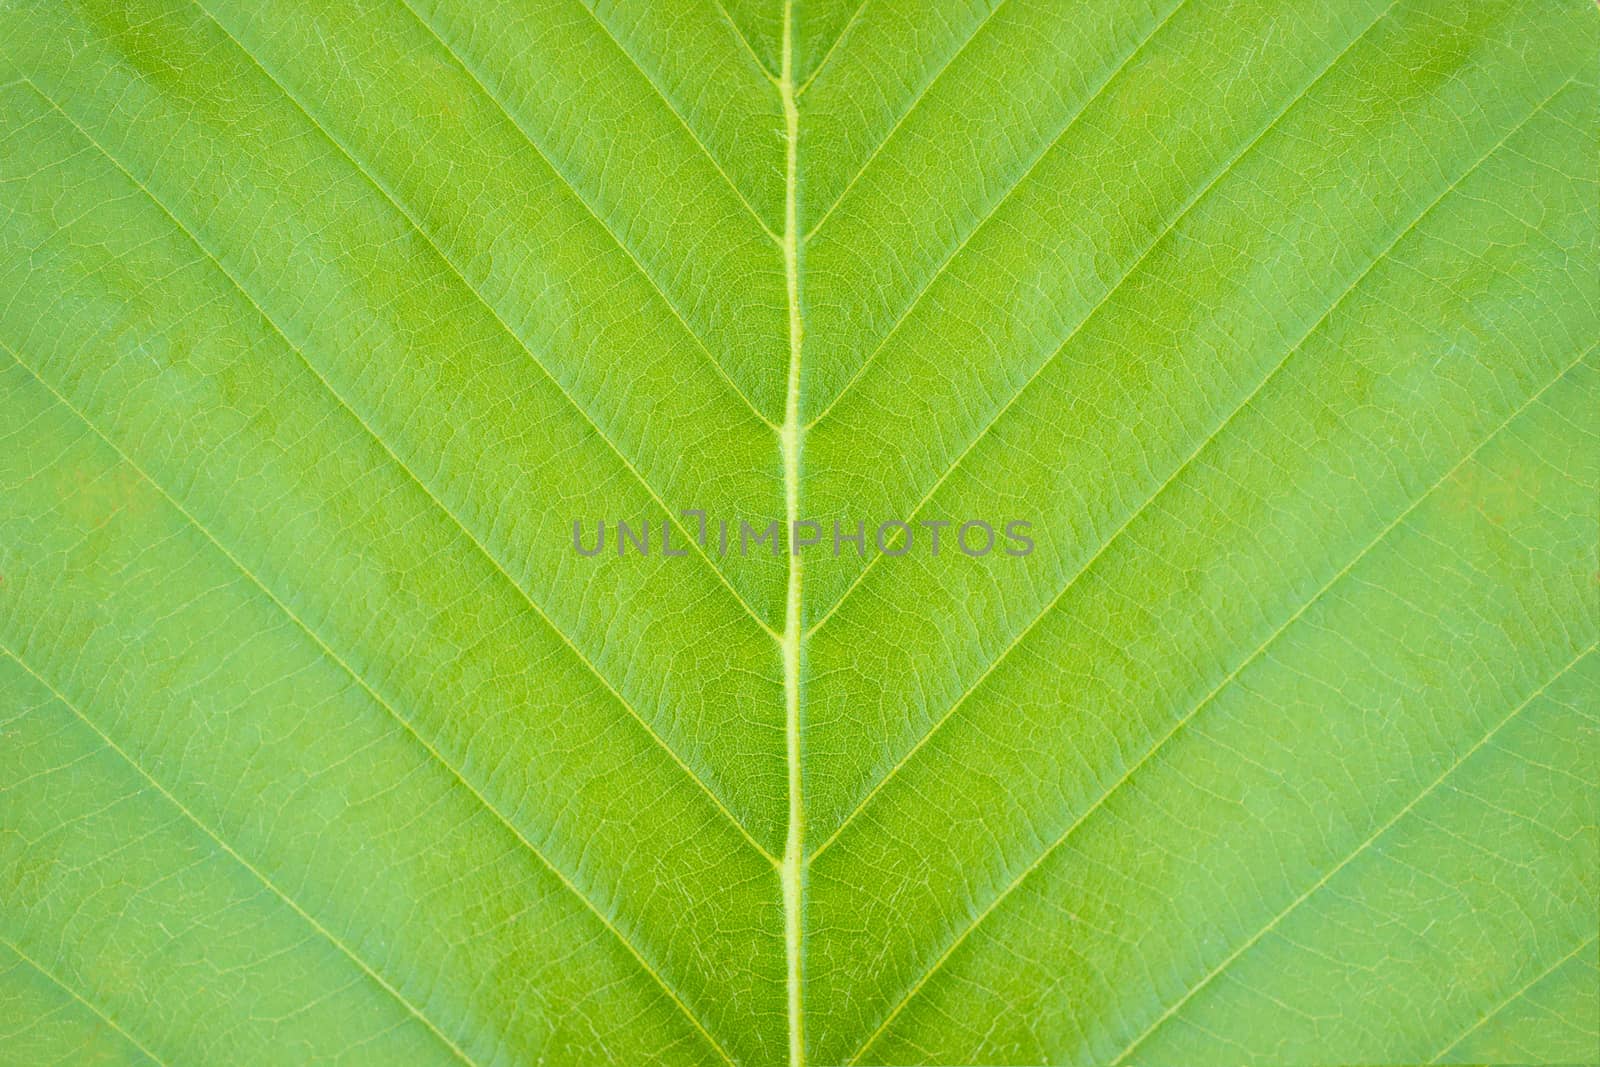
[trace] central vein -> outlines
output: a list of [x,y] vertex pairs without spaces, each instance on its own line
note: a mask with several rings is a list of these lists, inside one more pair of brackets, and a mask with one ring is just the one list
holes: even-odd
[[789,325],[789,358],[784,422],[779,433],[783,460],[787,535],[789,546],[785,625],[781,641],[784,675],[786,753],[788,785],[788,829],[780,873],[784,907],[787,1004],[790,1067],[802,1067],[805,1060],[802,995],[804,814],[801,766],[801,719],[802,563],[793,543],[799,512],[799,483],[805,430],[801,422],[799,399],[803,324],[800,306],[800,287],[797,188],[799,121],[793,72],[792,0],[786,0],[783,19],[782,62],[779,89],[786,127],[784,257]]

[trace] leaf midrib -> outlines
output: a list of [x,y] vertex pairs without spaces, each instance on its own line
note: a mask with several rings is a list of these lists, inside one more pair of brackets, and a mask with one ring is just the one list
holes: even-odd
[[[564,640],[610,692],[612,692],[629,712],[645,726],[645,728],[650,732],[651,735],[720,808],[764,857],[766,857],[773,865],[775,869],[778,869],[786,894],[785,900],[786,933],[788,932],[787,927],[789,926],[791,919],[798,935],[792,942],[786,936],[786,968],[789,975],[789,985],[790,985],[790,1010],[788,1019],[790,1050],[791,1050],[791,1064],[797,1067],[804,1062],[805,1046],[804,1046],[804,1012],[803,1012],[803,1002],[800,999],[800,993],[803,991],[803,950],[804,950],[804,872],[811,859],[814,859],[818,854],[820,854],[885,784],[888,783],[895,775],[895,772],[915,755],[923,747],[923,745],[928,741],[928,739],[960,708],[961,704],[977,689],[989,675],[1006,657],[1033,630],[1034,626],[1050,613],[1050,610],[1054,607],[1055,604],[1065,593],[1067,589],[1070,589],[1076,581],[1088,568],[1152,502],[1158,496],[1187,468],[1197,454],[1216,438],[1238,413],[1250,404],[1252,399],[1304,342],[1303,337],[1250,393],[1223,421],[1225,420],[1202,441],[1193,454],[1179,466],[1173,475],[1166,479],[1147,500],[1129,516],[1129,518],[1125,521],[1110,536],[1095,553],[1087,563],[1067,582],[1066,587],[1040,611],[996,659],[991,662],[973,684],[967,687],[956,700],[926,732],[925,731],[905,757],[903,757],[898,764],[872,786],[872,789],[867,794],[842,822],[838,825],[829,838],[815,851],[808,858],[803,851],[805,826],[803,800],[799,785],[801,780],[801,772],[804,770],[801,762],[802,712],[804,711],[802,682],[802,674],[803,661],[801,660],[804,644],[826,620],[831,615],[861,580],[867,570],[871,570],[872,563],[866,565],[866,568],[858,574],[856,581],[841,595],[834,602],[828,610],[828,613],[816,622],[809,629],[805,628],[802,624],[805,621],[805,604],[801,595],[801,569],[800,562],[793,552],[790,553],[790,560],[788,561],[788,587],[790,591],[786,598],[786,607],[785,608],[785,623],[781,634],[775,630],[763,619],[758,615],[749,606],[738,592],[709,557],[706,557],[702,549],[701,556],[721,581],[739,600],[745,608],[746,612],[779,644],[780,648],[783,651],[785,659],[784,693],[785,695],[785,740],[788,747],[787,758],[790,781],[789,808],[790,809],[789,834],[798,847],[794,850],[794,855],[800,857],[795,867],[792,877],[787,869],[789,866],[790,849],[786,847],[783,861],[771,855],[771,853],[752,838],[738,819],[723,804],[721,800],[708,785],[684,762],[664,739],[662,739],[650,726],[616,690],[616,689],[610,684],[610,682],[601,674],[597,666],[552,622],[526,592],[527,594],[490,553],[488,550],[410,470],[387,445],[381,438],[378,438],[377,435],[352,409],[350,412],[392,459],[415,481],[427,496],[445,512],[489,560],[506,578],[545,621]],[[764,416],[757,410],[758,417],[761,417],[762,421],[779,436],[784,459],[784,494],[786,499],[786,514],[789,520],[787,534],[791,539],[794,533],[794,521],[798,513],[798,502],[803,471],[802,465],[803,443],[807,430],[831,410],[832,403],[810,424],[802,424],[795,418],[790,413],[797,413],[800,409],[800,386],[799,386],[800,379],[800,357],[801,357],[801,347],[804,332],[801,299],[800,299],[801,292],[801,259],[806,239],[811,234],[797,235],[795,221],[799,217],[796,209],[799,195],[798,151],[799,152],[798,104],[801,93],[803,93],[805,87],[823,68],[820,64],[816,69],[814,69],[804,84],[797,88],[791,76],[791,51],[793,47],[792,37],[791,37],[791,28],[790,28],[790,19],[791,19],[791,8],[792,8],[792,0],[786,0],[784,5],[784,33],[783,32],[784,72],[781,78],[774,78],[750,46],[749,41],[746,39],[738,24],[727,14],[719,0],[712,0],[727,21],[734,36],[738,39],[739,42],[762,68],[762,72],[777,88],[778,92],[785,105],[786,123],[790,113],[795,117],[789,126],[786,139],[785,215],[786,214],[786,225],[785,225],[785,235],[780,239],[757,217],[756,221],[762,226],[763,230],[768,234],[769,237],[772,237],[778,246],[779,251],[784,258],[787,280],[790,282],[788,287],[788,310],[790,319],[790,336],[789,384],[786,391],[786,402],[785,402],[785,419],[783,425],[777,425]],[[230,39],[233,39],[244,54],[254,61],[278,88],[298,107],[300,110],[386,198],[439,255],[562,394],[577,409],[577,411],[584,416],[600,437],[613,450],[643,486],[665,511],[664,503],[654,489],[628,459],[628,457],[624,456],[608,437],[597,425],[584,408],[534,355],[532,351],[501,317],[498,311],[487,302],[483,296],[471,282],[456,268],[454,263],[433,240],[405,208],[403,208],[357,159],[302,106],[297,98],[295,98],[225,27],[222,27],[224,33],[228,34]],[[1261,654],[1261,652],[1317,599],[1320,598],[1334,582],[1337,581],[1360,560],[1359,560],[1424,499],[1449,476],[1449,474],[1460,468],[1479,448],[1503,429],[1505,424],[1509,423],[1516,416],[1516,414],[1520,413],[1528,407],[1556,381],[1559,381],[1575,365],[1583,361],[1584,357],[1580,356],[1578,360],[1576,360],[1573,364],[1570,364],[1552,380],[1526,401],[1514,413],[1506,419],[1506,421],[1492,431],[1479,443],[1479,445],[1475,446],[1456,465],[1457,466],[1426,490],[1406,507],[1406,510],[1385,528],[1371,544],[1369,544],[1348,564],[1312,597],[1312,600],[1301,605],[1301,607],[1295,612],[1296,613],[1260,646],[1214,690],[1188,713],[1187,715],[1143,756],[1133,768],[1131,768],[1126,774],[1124,774],[1121,778],[1096,801],[1089,811],[1085,813],[1085,817],[1097,807],[1110,793],[1121,786],[1158,749],[1172,736],[1172,733],[1176,732],[1220,690],[1222,687],[1229,683],[1228,682],[1239,673],[1242,669]],[[634,265],[665,301],[672,312],[680,322],[687,329],[693,338],[707,354],[716,368],[725,379],[726,372],[711,353],[709,349],[707,349],[704,343],[691,329],[669,296],[658,286],[639,260],[582,196],[572,182],[538,147],[527,132],[523,130],[522,125],[518,120],[497,97],[490,92],[476,73],[466,66],[466,63],[411,6],[411,0],[401,0],[411,12],[438,39],[448,53],[483,90],[486,95],[518,129],[551,168],[572,191],[579,202],[596,218],[596,220],[600,223],[600,225],[606,230],[606,232],[617,242],[618,245],[631,259]],[[1133,264],[1112,287],[1095,305],[1090,311],[1080,320],[1079,326],[1073,328],[1067,340],[1076,334],[1085,322],[1092,318],[1100,306],[1106,303],[1122,285],[1122,283],[1137,272],[1149,251],[1161,242],[1162,238],[1165,236],[1168,232],[1170,232],[1188,212],[1195,203],[1197,203],[1201,198],[1203,198],[1205,194],[1211,188],[1225,175],[1230,172],[1239,159],[1242,158],[1259,139],[1274,126],[1296,101],[1303,97],[1306,91],[1309,90],[1309,85],[1307,90],[1303,90],[1239,153],[1237,153],[1230,162],[1223,166],[1222,169],[1217,173],[1196,193],[1189,200],[1173,219],[1173,221],[1169,223]],[[977,436],[967,445],[967,447],[962,451],[962,453],[950,464],[944,470],[932,487],[924,494],[922,500],[916,505],[915,509],[913,510],[913,516],[921,512],[922,507],[927,503],[927,502],[963,462],[973,449],[985,436],[988,432],[997,423],[1016,402],[1021,395],[1042,372],[1044,366],[1050,365],[1067,342],[1064,342],[1047,358],[1039,371],[1033,375],[1018,389],[1014,391],[998,412],[978,433]],[[1161,1025],[1161,1023],[1180,1008],[1185,1001],[1240,954],[1262,937],[1267,930],[1261,931],[1214,970],[1200,984],[1189,989],[1185,996],[1149,1027],[1123,1051],[1122,1055],[1119,1057],[1119,1061],[1129,1055],[1145,1037],[1147,1037],[1150,1033],[1153,1033]],[[964,248],[968,239],[970,239],[971,233],[968,234],[968,237],[964,239],[950,255],[945,258],[944,262],[939,266],[938,270],[936,271],[934,278],[919,290],[916,296],[915,295],[893,327],[884,336],[884,339],[879,344],[879,351],[898,328],[899,323],[906,319],[920,302],[935,280],[938,278],[953,259],[960,254],[961,250]],[[1356,281],[1351,283],[1351,285],[1332,307],[1320,317],[1307,333],[1308,336],[1322,322],[1327,319],[1326,318],[1331,314],[1334,308],[1336,308],[1355,287],[1361,277],[1365,277],[1381,261],[1392,247],[1407,233],[1435,206],[1432,204],[1426,209],[1398,236],[1390,244],[1361,274]],[[633,952],[647,971],[664,987],[688,1018],[725,1058],[730,1058],[643,957],[638,957],[638,952]],[[678,120],[687,129],[690,135],[709,156],[709,150],[707,150],[703,142],[700,141],[694,130],[690,129],[663,92],[602,22],[602,29],[606,29],[607,34],[619,46],[636,67],[639,67],[640,73],[645,76],[646,80],[650,82],[651,87],[659,94]],[[1019,885],[1027,877],[1027,875],[1038,866],[1066,839],[1066,834],[1042,855],[1028,869],[1007,887],[986,911],[984,915],[999,905],[1005,896],[1011,892],[1017,885]],[[913,988],[911,992],[895,1007],[895,1009],[890,1013],[890,1015],[858,1050],[856,1058],[864,1054],[872,1044],[889,1026],[902,1007],[914,997],[917,988]],[[1329,879],[1337,872],[1338,869],[1342,868],[1347,863],[1357,854],[1353,853],[1320,880],[1304,894],[1277,916],[1267,928],[1268,929],[1309,895],[1312,891],[1314,891]],[[932,970],[930,970],[919,979],[917,989],[924,983],[927,979],[955,949],[961,940],[965,939],[982,921],[983,916],[968,926],[957,939],[957,945],[954,945],[934,964]],[[1423,799],[1422,796],[1425,796],[1439,784],[1436,781],[1358,849],[1357,853],[1362,851],[1387,829],[1386,829]],[[863,0],[862,6],[857,8],[841,34],[834,40],[833,47],[837,47],[850,30],[869,0]],[[1515,710],[1470,751],[1480,748],[1525,705],[1527,701],[1523,705],[1519,705],[1518,709]],[[235,286],[252,304],[257,303],[220,263],[214,255],[210,258],[217,263],[217,266],[223,270],[223,273],[228,276],[230,281],[233,281]],[[331,385],[322,379],[322,375],[314,367],[310,368],[338,402],[348,408],[339,394],[332,389]],[[1433,203],[1437,204],[1439,199],[1441,199],[1477,167],[1476,164],[1452,183]],[[1022,181],[1026,180],[1026,178],[1032,173],[1033,165],[1027,168],[1022,177],[1001,196],[1002,203]],[[591,910],[596,910],[595,905],[580,890],[568,883],[568,887],[573,889]],[[629,945],[626,938],[601,915],[600,917],[631,951],[634,951],[631,945]],[[158,489],[163,495],[183,512],[183,508],[148,476],[145,477]],[[133,175],[128,174],[114,158],[110,160],[126,175],[143,189],[143,184],[141,183]],[[1050,148],[1053,147],[1057,142],[1059,142],[1061,135],[1057,135],[1057,137],[1053,139],[1043,152],[1039,153],[1038,159],[1049,153]],[[794,884],[794,906],[790,907],[790,902],[788,900],[789,885]],[[746,405],[751,403],[729,378],[728,383],[745,400]],[[993,212],[986,214],[972,230],[975,233]],[[212,540],[213,543],[216,543],[215,538],[211,538],[211,535],[202,527],[198,526],[198,523],[195,523],[200,532]],[[290,347],[303,361],[306,359],[291,341]],[[582,5],[599,22],[599,17],[586,3]],[[1543,692],[1548,686],[1553,683],[1554,678],[1531,697],[1528,701],[1531,701],[1535,696],[1537,696],[1539,692]],[[321,646],[322,642],[309,629],[305,629],[310,636]],[[733,190],[742,202],[745,195],[735,186]],[[271,592],[265,589],[265,586],[261,586],[263,592],[266,592],[269,598],[272,598],[274,602],[278,602]],[[216,544],[230,560],[233,558],[221,544]],[[1324,69],[1323,75],[1337,63],[1338,57]],[[1547,974],[1572,954],[1563,958],[1545,972]],[[77,122],[71,119],[71,117],[66,115],[66,112],[57,106],[58,110],[77,126]],[[366,683],[352,673],[352,677],[366,688]],[[69,409],[73,410],[80,418],[84,418],[84,421],[88,421],[81,413],[76,412],[75,408],[71,408],[71,405],[68,404]],[[105,435],[101,433],[91,424],[90,426],[103,440]],[[674,523],[679,530],[683,530],[683,525],[673,518]],[[882,150],[883,144],[880,142],[872,154],[876,155],[877,151]],[[687,539],[690,541],[691,545],[699,545],[693,537],[688,537]],[[276,324],[269,318],[266,321],[277,331]],[[714,158],[711,161],[721,172],[720,164]],[[1465,1033],[1450,1048],[1455,1047],[1455,1044],[1459,1044],[1465,1038]],[[1356,36],[1357,41],[1368,32],[1365,30]],[[161,206],[164,211],[167,209],[151,194],[158,206]],[[458,778],[461,778],[463,784],[467,784],[469,789],[471,789],[470,783],[468,783],[457,773]],[[1067,833],[1070,834],[1080,821],[1074,823]],[[1545,105],[1542,103],[1534,111],[1535,115]],[[852,185],[860,176],[859,172],[851,180]],[[442,760],[439,761],[450,770],[455,770]],[[187,233],[187,228],[180,221],[178,225]],[[1458,766],[1466,758],[1465,754],[1455,765]],[[491,805],[489,809],[498,816],[499,812],[497,811]],[[939,74],[937,73],[930,79],[930,85],[932,80],[937,80]],[[838,200],[834,201],[834,205],[828,209],[830,213],[833,210],[833,206],[837,206]],[[963,49],[970,43],[970,37],[968,42],[964,42],[961,47]],[[46,388],[55,393],[48,383],[44,383]],[[1319,74],[1316,79],[1313,79],[1312,85],[1323,76]],[[876,349],[867,362],[876,357]],[[1441,775],[1440,781],[1451,772],[1446,770],[1445,775]],[[343,666],[343,661],[337,659],[336,656],[333,658]],[[1135,52],[1138,51],[1138,49],[1143,47],[1143,42],[1135,49]],[[64,404],[66,401],[57,394],[57,399],[60,399]],[[20,664],[32,674],[26,664]],[[398,714],[393,712],[393,709],[389,709],[391,714],[395,714],[398,720]],[[1082,114],[1083,108],[1080,108],[1076,114]],[[562,873],[551,868],[560,877]],[[44,684],[49,687],[49,682],[44,682],[43,679],[40,679]],[[1068,121],[1069,129],[1074,119]],[[1183,7],[1183,0],[1176,7]],[[1511,997],[1514,999],[1517,995],[1520,995],[1520,991]],[[1509,133],[1500,143],[1511,136]],[[387,709],[388,705],[378,698]],[[115,450],[116,445],[108,441]],[[1593,649],[1593,645],[1589,649],[1585,650],[1585,653]],[[902,115],[900,121],[904,121],[905,115]],[[1584,653],[1580,653],[1578,658],[1581,659]],[[1383,14],[1375,22],[1382,20]],[[1568,665],[1568,668],[1563,669],[1563,673],[1572,665]],[[927,87],[925,86],[923,92],[925,95]],[[835,397],[835,403],[841,395]],[[843,192],[838,199],[843,199]],[[745,202],[745,206],[749,207],[748,201]],[[1351,46],[1346,47],[1345,51],[1348,51]],[[24,369],[29,369],[30,373],[33,372],[24,365]],[[857,371],[857,377],[860,375],[860,370]],[[824,66],[828,57],[824,58]],[[1154,36],[1155,31],[1152,31],[1151,36]],[[202,245],[202,251],[207,251]],[[407,725],[401,719],[402,725]],[[535,855],[538,855],[538,852],[534,849]],[[1479,1025],[1486,1020],[1480,1020]],[[922,94],[918,95],[919,102]],[[277,332],[282,335],[282,331],[278,330]],[[849,388],[849,383],[847,383],[846,390]],[[77,709],[73,708],[72,710],[76,713]],[[992,16],[993,10],[988,13]],[[915,107],[916,102],[913,102],[913,108]],[[149,194],[148,188],[144,191]],[[265,312],[262,311],[263,317],[265,317]],[[830,48],[829,56],[833,50]],[[727,175],[724,173],[723,176],[726,179]],[[174,222],[179,221],[173,217]],[[109,153],[107,153],[107,158],[110,158]],[[1588,944],[1593,944],[1593,939]],[[254,579],[253,575],[247,575]],[[428,1024],[432,1030],[432,1024]],[[564,877],[562,879],[563,882],[566,882]],[[732,185],[731,180],[729,180],[729,184]],[[791,664],[792,664],[792,674],[791,674]],[[1115,76],[1115,72],[1113,72],[1113,77]],[[19,80],[27,80],[27,79],[19,79]],[[1035,160],[1035,164],[1037,163],[1037,159]],[[526,844],[526,840],[524,839],[524,843]]]
[[803,241],[799,233],[798,210],[799,180],[799,117],[793,70],[793,0],[784,0],[781,75],[778,86],[785,122],[785,225],[782,245],[789,330],[789,359],[786,384],[785,419],[781,433],[788,556],[784,631],[781,640],[784,681],[784,725],[788,812],[785,848],[780,873],[784,918],[786,1010],[790,1067],[803,1067],[805,1060],[803,973],[806,853],[803,785],[801,677],[805,635],[801,556],[793,543],[800,514],[800,484],[806,428],[802,420],[800,397],[804,330],[801,306],[800,254]]

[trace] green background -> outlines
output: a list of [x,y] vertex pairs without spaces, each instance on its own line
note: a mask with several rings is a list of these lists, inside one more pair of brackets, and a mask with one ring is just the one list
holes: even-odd
[[[347,1064],[1561,1062],[1600,1060],[1600,353],[1599,14],[1590,0],[920,0],[57,1],[0,3],[0,1063]],[[571,552],[572,521],[660,519],[688,507],[726,518],[1032,520],[1033,555],[598,557]]]

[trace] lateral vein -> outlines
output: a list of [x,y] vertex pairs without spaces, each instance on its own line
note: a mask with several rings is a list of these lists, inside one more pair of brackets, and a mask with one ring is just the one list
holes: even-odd
[[[443,264],[454,274],[507,335],[522,349],[531,364],[541,372],[618,458],[685,537],[691,548],[760,628],[775,639],[777,635],[709,557],[696,539],[690,536],[675,512],[667,506],[660,494],[585,407],[526,343],[438,243],[435,238],[367,167],[325,126],[300,101],[226,26],[205,8],[199,8],[306,120],[346,158],[356,170],[433,250]],[[755,413],[770,425],[770,421]]]
[[1521,404],[1410,503],[1248,655],[1189,710],[1094,800],[1078,817],[1025,868],[1008,883],[961,932],[905,994],[849,1062],[854,1063],[869,1048],[932,977],[1007,898],[1080,829],[1083,824],[1206,707],[1364,559],[1412,514],[1423,502],[1511,424],[1596,349],[1592,346]]
[[[539,849],[476,785],[383,696],[253,572],[185,507],[40,375],[6,348],[11,357],[150,485],[258,589],[335,664],[402,728],[415,742],[505,828],[602,923],[677,1006],[687,1019],[731,1065],[731,1058],[673,988],[615,923],[572,878]],[[0,647],[71,706],[53,685],[33,671],[14,651]]]
[[[413,1003],[340,939],[197,816],[79,708],[58,688],[8,647],[0,644],[0,649],[46,689],[92,731],[110,749],[195,826],[330,943],[339,950],[420,1022],[460,1060],[471,1067],[475,1063],[464,1051]],[[80,999],[154,1060],[160,1061],[107,1016]],[[65,989],[71,990],[18,950],[18,954]]]
[[[724,169],[721,163],[680,112],[672,100],[635,56],[591,5],[591,0],[579,0],[600,28],[637,70],[728,185],[767,238],[777,245],[781,239],[768,226],[746,197],[744,193]],[[763,68],[762,72],[770,80],[770,74]],[[410,0],[405,0],[409,7]]]
[[[10,949],[19,959],[82,1005],[116,1032],[153,1063],[164,1067],[164,1062],[107,1013],[40,963],[13,940],[0,939],[0,943]],[[32,672],[13,655],[7,652],[10,657],[31,674]]]
[[1184,1005],[1276,927],[1407,816],[1549,688],[1594,650],[1600,642],[1591,642],[1544,683],[1502,717],[1486,734],[1454,760],[1415,797],[1374,831],[1361,843],[1276,914],[1259,930],[1192,986],[1129,1044],[1111,1063],[1111,1067],[1118,1067],[1131,1053],[1182,1009]]
[[[701,350],[721,378],[759,420],[771,427],[771,422],[738,386],[671,298],[635,253],[577,187],[577,183],[565,173],[535,140],[510,108],[484,81],[477,72],[431,23],[412,7],[411,0],[399,0],[414,20],[425,29],[512,126],[624,254],[661,299]],[[594,13],[589,11],[590,15],[654,88],[654,84]],[[737,188],[732,188],[769,241],[777,239],[753,211]],[[674,109],[673,113],[698,144],[698,139]],[[720,165],[712,158],[713,165],[721,173]],[[733,184],[724,172],[724,179]]]
[[[523,599],[545,625],[689,778],[693,781],[758,853],[776,866],[777,860],[760,844],[714,789],[626,698],[576,642],[552,618],[458,515],[435,494],[330,382],[223,263],[139,178],[131,173],[58,104],[36,86],[32,87],[87,140],[87,141],[145,194],[248,302],[321,385],[331,398],[352,418],[439,511],[473,544],[479,553]],[[0,344],[12,358],[88,425],[149,481],[177,504],[175,500],[82,413],[7,346]]]
[[1002,207],[1025,186],[1035,171],[1076,126],[1079,121],[1125,69],[1134,61],[1184,5],[1186,0],[1181,1],[1133,48],[1074,111],[1051,139],[1038,152],[1024,170],[968,229],[965,235],[944,258],[931,277],[922,284],[869,354],[817,415],[810,420],[811,427],[822,422],[873,364],[888,343],[948,269]]
[[[1189,197],[1171,219],[1116,281],[1096,302],[1038,368],[1011,394],[1006,402],[944,470],[913,508],[911,518],[915,519],[939,488],[952,476],[981,441],[1028,389],[1052,364],[1081,331],[1138,271],[1139,267],[1223,178],[1232,171],[1318,82],[1335,68],[1340,60],[1399,2],[1393,0],[1389,6],[1326,65],[1320,73],[1278,110],[1276,115]],[[813,626],[813,630],[821,627],[859,585],[882,556],[877,554],[870,560]],[[819,422],[845,394],[842,390],[812,424]],[[879,351],[898,326],[898,321],[879,346]]]

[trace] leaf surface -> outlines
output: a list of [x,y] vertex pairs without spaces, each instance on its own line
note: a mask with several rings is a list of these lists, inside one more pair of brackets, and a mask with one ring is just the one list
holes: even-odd
[[[1560,2],[868,0],[339,0],[6,4],[0,36],[0,1063],[255,1064],[1585,1062],[1600,1043],[1600,224],[1593,4]],[[821,545],[723,552],[716,524],[817,521]],[[1031,522],[1032,553],[966,555],[956,538],[964,521]],[[615,554],[616,520],[651,523],[652,553]],[[573,551],[573,522],[611,527],[599,557]]]

